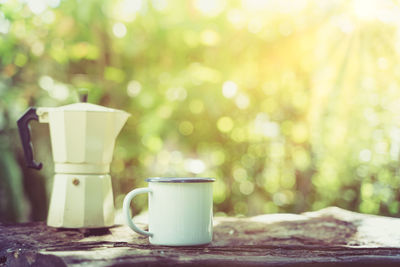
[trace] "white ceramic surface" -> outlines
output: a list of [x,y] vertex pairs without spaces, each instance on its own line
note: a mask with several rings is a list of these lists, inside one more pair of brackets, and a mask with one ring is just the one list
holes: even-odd
[[[213,213],[212,182],[149,182],[149,187],[136,189],[127,194],[124,200],[123,209],[127,225],[137,233],[149,236],[150,243],[158,245],[177,246],[200,245],[212,242],[212,221]],[[148,193],[149,225],[149,231],[147,232],[140,229],[135,225],[131,218],[130,211],[130,203],[135,196],[144,193]]]

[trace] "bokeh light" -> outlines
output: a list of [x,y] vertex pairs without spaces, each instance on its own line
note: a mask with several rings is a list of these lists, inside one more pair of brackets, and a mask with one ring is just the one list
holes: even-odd
[[[399,162],[400,144],[400,68],[397,63],[400,56],[400,5],[395,1],[363,0],[272,0],[268,1],[248,0],[201,0],[179,1],[153,0],[77,1],[39,0],[25,1],[0,1],[0,164],[7,167],[0,170],[0,188],[7,188],[0,196],[0,214],[10,220],[45,219],[46,199],[25,196],[49,196],[52,180],[53,166],[47,125],[31,124],[35,158],[44,162],[44,171],[36,172],[25,169],[15,122],[29,106],[60,106],[77,102],[76,92],[83,89],[89,91],[89,102],[126,111],[132,114],[116,141],[111,172],[117,210],[121,207],[123,196],[133,188],[145,186],[145,178],[152,176],[201,176],[214,177],[214,209],[217,214],[234,215],[251,215],[274,212],[301,212],[333,205],[360,212],[399,216],[400,184]],[[22,187],[32,181],[31,176],[42,182],[38,187]],[[145,209],[145,202],[133,204],[138,211]]]

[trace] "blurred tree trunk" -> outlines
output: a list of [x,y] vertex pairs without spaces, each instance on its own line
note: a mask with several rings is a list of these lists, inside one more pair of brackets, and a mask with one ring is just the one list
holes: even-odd
[[29,207],[25,197],[22,182],[22,175],[19,166],[15,160],[13,152],[10,148],[9,143],[9,138],[3,132],[0,136],[0,222],[10,222],[25,221],[28,219]]
[[45,220],[47,215],[47,200],[45,186],[45,180],[42,174],[36,171],[27,168],[25,162],[24,157],[22,153],[15,144],[18,140],[18,134],[13,130],[3,130],[0,134],[0,222],[20,222]]
[[29,201],[31,208],[30,221],[41,221],[46,220],[47,214],[47,197],[46,190],[45,177],[41,173],[36,170],[27,168],[22,154],[18,152],[18,161],[22,171],[23,175],[23,186],[25,194]]

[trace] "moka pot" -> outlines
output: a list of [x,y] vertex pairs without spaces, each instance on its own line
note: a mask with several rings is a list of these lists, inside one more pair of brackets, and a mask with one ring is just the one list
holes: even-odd
[[37,107],[39,108],[30,107],[17,122],[26,160],[28,166],[38,170],[42,169],[42,163],[37,163],[33,158],[32,146],[30,138],[29,121],[34,120],[49,124],[51,144],[55,169],[55,173],[47,220],[47,225],[54,227],[71,228],[99,228],[112,226],[114,222],[114,204],[110,173],[110,164],[112,160],[115,140],[130,114],[126,112],[84,102],[64,106],[51,108]]

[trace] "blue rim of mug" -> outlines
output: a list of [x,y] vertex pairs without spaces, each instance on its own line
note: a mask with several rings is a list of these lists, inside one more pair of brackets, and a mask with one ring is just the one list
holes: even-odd
[[202,183],[213,182],[216,180],[213,178],[209,178],[191,177],[153,177],[145,179],[148,182],[152,182],[171,183]]

